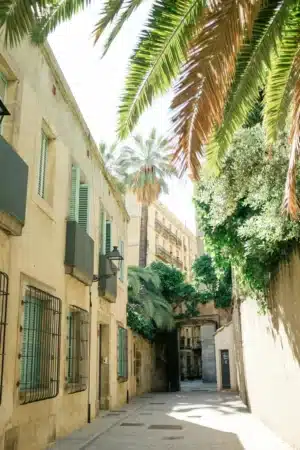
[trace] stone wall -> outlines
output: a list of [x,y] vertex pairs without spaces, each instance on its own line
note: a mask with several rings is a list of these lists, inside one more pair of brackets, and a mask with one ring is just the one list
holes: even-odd
[[230,379],[230,390],[235,391],[237,390],[237,376],[236,363],[234,341],[234,332],[232,323],[230,323],[217,330],[215,334],[215,344],[216,362],[217,384],[217,389],[221,391],[223,387],[222,382],[221,350],[228,350],[229,359]]
[[235,299],[234,317],[235,331],[237,338],[237,355],[239,367],[239,382],[243,391],[242,395],[248,400],[251,411],[255,414],[283,439],[295,448],[300,448],[300,432],[298,414],[300,399],[299,381],[300,377],[300,303],[299,299],[300,287],[300,260],[299,253],[295,252],[292,256],[289,263],[282,264],[278,274],[271,287],[271,292],[268,302],[268,311],[264,315],[259,312],[256,301],[252,299],[241,301]]

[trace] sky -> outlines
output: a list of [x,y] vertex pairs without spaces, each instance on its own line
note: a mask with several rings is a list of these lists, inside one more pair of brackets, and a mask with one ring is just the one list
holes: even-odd
[[[147,0],[125,26],[105,57],[101,59],[102,47],[105,37],[95,46],[93,42],[92,31],[98,18],[102,2],[96,1],[87,9],[74,17],[71,21],[60,26],[49,38],[50,44],[94,138],[96,142],[104,141],[109,144],[113,143],[116,139],[117,117],[117,111],[121,94],[124,84],[129,56],[137,41],[138,34],[147,16],[151,1]],[[195,213],[192,199],[193,187],[188,177],[182,179],[172,179],[169,183],[169,195],[161,195],[160,199],[191,231],[195,232]],[[170,92],[163,97],[156,100],[151,108],[143,115],[134,132],[139,133],[146,137],[154,126],[160,134],[167,136],[170,128],[169,113],[168,109],[172,96]]]

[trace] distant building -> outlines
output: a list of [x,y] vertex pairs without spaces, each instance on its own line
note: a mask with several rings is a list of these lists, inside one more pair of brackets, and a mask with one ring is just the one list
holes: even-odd
[[[171,264],[187,274],[187,279],[191,280],[191,269],[194,261],[198,255],[197,240],[195,235],[164,205],[160,202],[156,202],[149,206],[148,233],[148,246],[147,265],[154,261],[162,261],[168,264]],[[137,201],[133,194],[126,194],[126,204],[127,210],[130,216],[130,222],[128,228],[128,265],[138,265],[139,257],[140,233],[141,211],[141,206]]]

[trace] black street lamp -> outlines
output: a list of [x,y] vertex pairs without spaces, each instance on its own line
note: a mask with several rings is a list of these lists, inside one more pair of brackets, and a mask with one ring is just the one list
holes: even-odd
[[105,255],[106,259],[109,261],[111,273],[107,273],[103,275],[97,276],[99,275],[94,275],[93,278],[93,282],[97,282],[98,281],[102,278],[109,278],[116,275],[118,271],[119,271],[121,267],[121,263],[124,259],[122,255],[120,253],[117,246],[113,246],[113,250],[109,252]]
[[10,114],[8,110],[2,101],[0,97],[0,126],[4,117],[5,116],[11,115]]

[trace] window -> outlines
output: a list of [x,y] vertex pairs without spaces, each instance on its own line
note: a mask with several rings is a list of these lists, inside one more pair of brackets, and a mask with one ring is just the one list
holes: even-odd
[[38,181],[38,194],[43,198],[45,198],[46,184],[46,176],[47,166],[48,154],[49,140],[43,130],[42,129],[41,136],[41,141],[40,158],[39,162]]
[[[124,281],[124,259],[120,262],[120,264],[119,279],[122,281]],[[120,240],[119,243],[119,250],[122,257],[124,258],[124,245],[124,241]]]
[[60,299],[29,285],[26,290],[23,302],[24,308],[23,326],[21,327],[22,335],[22,342],[20,368],[20,403],[24,404],[54,397],[58,394],[59,386],[59,369],[60,327],[61,303]]
[[6,273],[0,272],[0,405],[1,403],[2,394],[3,378],[4,359],[5,351],[5,342],[6,328],[7,312],[8,290],[8,277]]
[[128,375],[128,354],[127,350],[128,346],[127,335],[127,330],[124,328],[119,326],[118,329],[118,338],[117,359],[118,357],[117,364],[117,372],[118,378],[127,379]]
[[71,183],[71,196],[69,206],[69,219],[78,222],[81,227],[87,232],[89,228],[89,185],[81,181],[81,175],[80,168],[74,165],[72,166]]
[[67,318],[68,325],[67,330],[67,373],[66,377],[67,381],[67,389],[69,393],[79,392],[87,389],[88,377],[88,345],[89,319],[88,312],[80,308],[71,305]]
[[[0,74],[0,98],[5,105],[6,100],[7,84],[7,80],[3,73],[1,71]],[[3,121],[1,125],[0,123],[0,135],[2,132],[2,127]]]

